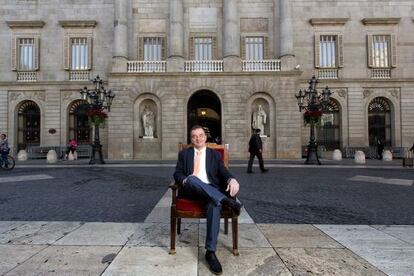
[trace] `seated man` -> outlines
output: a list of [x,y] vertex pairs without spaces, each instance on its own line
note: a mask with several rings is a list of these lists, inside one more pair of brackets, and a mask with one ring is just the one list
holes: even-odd
[[232,198],[239,192],[239,184],[236,180],[224,166],[219,152],[206,147],[207,136],[201,126],[195,125],[191,130],[191,140],[193,147],[182,150],[179,154],[174,176],[175,182],[182,184],[181,192],[183,197],[195,200],[202,200],[206,202],[207,222],[207,230],[205,247],[207,251],[205,257],[209,265],[211,271],[216,274],[222,274],[222,268],[220,263],[215,254],[220,225],[220,220],[221,208],[223,204],[228,205],[238,216],[242,205],[235,200],[226,196],[223,192],[227,191]]

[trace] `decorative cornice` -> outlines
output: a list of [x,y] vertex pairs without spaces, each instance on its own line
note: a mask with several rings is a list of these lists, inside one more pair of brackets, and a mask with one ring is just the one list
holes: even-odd
[[400,23],[401,18],[364,18],[363,20],[362,18],[362,23],[365,25],[395,25]]
[[64,28],[93,28],[97,25],[97,21],[95,20],[62,20],[64,21],[59,21],[59,24]]
[[42,28],[45,24],[45,22],[40,20],[36,21],[6,21],[7,25],[11,28]]
[[345,25],[349,18],[311,18],[309,21],[310,24],[314,26],[317,25]]

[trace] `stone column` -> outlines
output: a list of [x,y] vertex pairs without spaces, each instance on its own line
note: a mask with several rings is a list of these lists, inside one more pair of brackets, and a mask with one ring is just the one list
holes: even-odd
[[224,70],[228,72],[241,71],[240,44],[240,23],[237,4],[239,0],[224,0],[223,3],[224,22],[223,23],[223,48]]
[[[282,63],[282,70],[292,70],[296,64],[295,63],[295,58],[293,48],[293,36],[292,19],[290,11],[290,0],[279,0],[279,17],[280,22],[279,41],[279,57]],[[278,0],[275,0],[275,4]]]
[[184,15],[183,0],[170,0],[169,13],[169,41],[168,45],[169,49],[167,65],[167,71],[172,72],[177,72],[184,71]]
[[114,0],[114,40],[113,63],[113,68],[112,66],[114,72],[126,72],[126,63],[128,59],[128,4],[129,0]]

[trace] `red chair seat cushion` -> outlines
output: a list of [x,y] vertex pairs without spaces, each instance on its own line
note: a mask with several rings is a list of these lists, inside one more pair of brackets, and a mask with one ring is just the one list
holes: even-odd
[[176,204],[176,208],[178,211],[195,212],[204,212],[205,210],[205,202],[190,200],[182,198],[177,198]]

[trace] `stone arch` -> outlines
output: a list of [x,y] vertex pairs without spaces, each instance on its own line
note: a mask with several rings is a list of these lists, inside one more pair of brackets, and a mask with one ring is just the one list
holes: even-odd
[[332,97],[331,97],[326,107],[324,114],[322,115],[320,124],[316,127],[317,141],[318,145],[324,146],[326,150],[331,151],[335,149],[339,149],[341,146],[341,137],[342,127],[341,113],[342,109],[339,101]]
[[42,111],[39,105],[34,99],[20,101],[15,108],[15,129],[16,137],[13,139],[15,143],[17,151],[21,149],[25,149],[29,146],[36,146],[41,145],[42,138],[43,134],[43,130],[42,128],[43,124]]
[[88,110],[88,105],[87,101],[81,99],[77,99],[69,103],[67,110],[67,134],[66,141],[69,141],[71,139],[75,139],[78,144],[90,144],[91,140],[92,129],[89,123],[88,118],[86,114],[87,108]]

